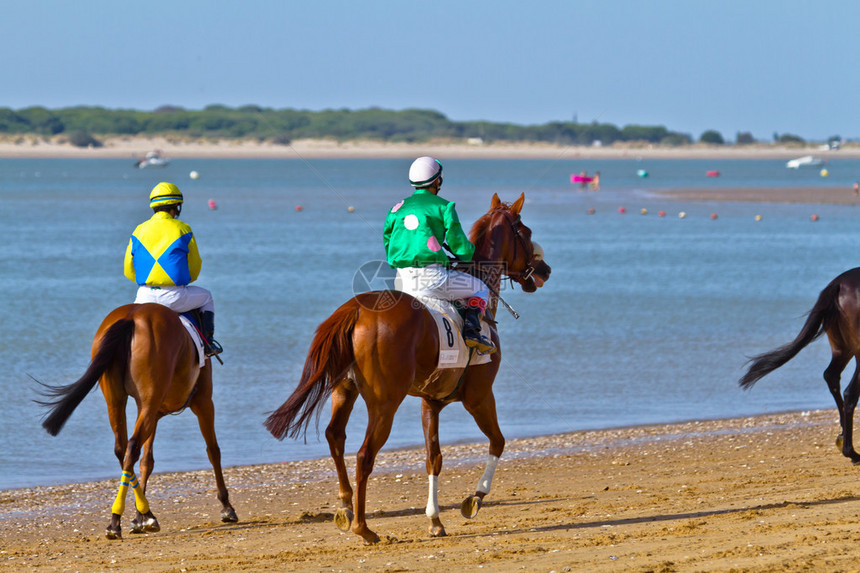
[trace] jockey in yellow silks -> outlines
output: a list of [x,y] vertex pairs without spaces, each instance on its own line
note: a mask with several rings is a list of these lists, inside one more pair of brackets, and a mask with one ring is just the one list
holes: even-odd
[[134,303],[145,303],[152,302],[164,305],[180,313],[200,308],[201,312],[203,333],[207,356],[219,354],[223,349],[212,337],[214,333],[214,300],[209,290],[188,284],[198,279],[202,264],[196,241],[189,225],[178,219],[183,201],[182,193],[177,186],[171,183],[162,182],[155,186],[150,194],[150,207],[155,211],[151,218],[136,227],[127,246],[124,264],[125,276],[140,286]]

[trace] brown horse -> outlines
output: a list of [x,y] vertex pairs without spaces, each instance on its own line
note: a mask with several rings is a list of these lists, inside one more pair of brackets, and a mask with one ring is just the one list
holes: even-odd
[[[182,324],[177,313],[162,305],[149,303],[125,305],[114,310],[103,321],[94,337],[91,363],[84,375],[77,381],[66,386],[48,387],[45,393],[51,400],[39,403],[50,408],[42,426],[52,435],[57,435],[73,411],[98,382],[106,401],[110,423],[115,437],[115,452],[122,470],[118,495],[112,507],[111,519],[105,534],[110,539],[121,538],[121,522],[128,486],[134,490],[137,513],[132,522],[132,532],[158,531],[160,527],[145,497],[146,486],[154,464],[152,449],[158,420],[163,416],[190,407],[197,417],[215,475],[219,500],[222,504],[221,519],[225,522],[237,522],[237,515],[230,503],[221,468],[220,450],[215,437],[211,363],[207,358],[204,368],[200,368],[197,348]],[[131,437],[127,437],[126,406],[129,395],[137,404],[138,415]],[[134,466],[140,458],[140,481],[134,476]]]
[[[380,540],[367,524],[365,516],[367,485],[377,455],[388,438],[397,409],[407,395],[422,397],[422,414],[430,488],[426,514],[431,520],[429,531],[432,536],[446,535],[439,517],[437,484],[443,462],[438,437],[439,412],[449,403],[460,400],[489,440],[488,463],[474,495],[467,497],[460,508],[465,517],[474,517],[490,487],[496,465],[506,443],[498,424],[492,385],[501,361],[501,348],[494,328],[491,336],[498,349],[487,364],[444,370],[431,377],[438,363],[440,343],[434,320],[421,302],[407,294],[393,291],[375,291],[358,295],[337,309],[316,331],[298,386],[286,402],[266,419],[265,426],[276,438],[297,437],[323,405],[326,398],[331,395],[332,416],[325,433],[337,471],[341,505],[334,520],[341,530],[352,530],[370,544]],[[531,240],[531,230],[519,220],[524,200],[524,195],[511,205],[505,204],[494,194],[489,212],[476,221],[469,237],[476,246],[474,263],[469,270],[497,293],[503,273],[528,292],[534,292],[550,276],[550,268],[541,258],[541,252]],[[345,428],[358,395],[362,397],[368,410],[368,427],[356,461],[356,501],[353,509],[353,492],[344,461]],[[494,315],[498,301],[493,295],[488,314]]]
[[[860,456],[853,448],[853,417],[860,393],[858,382],[858,371],[860,367],[860,268],[854,268],[838,276],[822,290],[816,303],[810,312],[800,332],[792,342],[752,358],[747,372],[738,383],[743,389],[749,389],[761,378],[785,364],[810,343],[826,333],[831,347],[832,355],[830,363],[824,372],[823,376],[834,399],[839,413],[842,432],[835,440],[843,455],[851,459],[853,464],[860,464]],[[853,358],[855,362],[855,371],[844,393],[844,399],[840,396],[841,384],[841,373]]]

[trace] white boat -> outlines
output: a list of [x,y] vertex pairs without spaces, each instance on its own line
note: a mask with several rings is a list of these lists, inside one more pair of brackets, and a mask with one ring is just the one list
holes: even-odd
[[145,157],[136,162],[135,166],[138,168],[161,167],[165,167],[169,164],[169,160],[165,159],[161,154],[160,150],[155,150],[147,153]]
[[822,159],[809,155],[795,159],[789,160],[786,164],[787,168],[797,169],[801,167],[811,167],[820,166],[825,163]]

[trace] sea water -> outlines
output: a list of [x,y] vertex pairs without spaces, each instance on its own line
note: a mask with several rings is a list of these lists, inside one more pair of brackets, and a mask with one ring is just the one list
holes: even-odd
[[[445,161],[444,197],[454,200],[465,228],[488,209],[493,192],[509,203],[525,192],[523,219],[545,251],[553,276],[536,294],[526,294],[506,283],[501,294],[521,315],[517,321],[500,307],[498,317],[504,357],[494,386],[500,424],[508,439],[585,429],[833,407],[821,375],[830,358],[826,341],[820,340],[748,393],[736,387],[748,357],[792,340],[821,289],[836,275],[860,263],[860,210],[855,206],[780,204],[676,202],[659,195],[659,190],[732,187],[831,186],[847,190],[860,175],[860,161],[833,159],[823,180],[817,169],[789,170],[777,160],[453,160]],[[224,346],[224,365],[214,364],[216,428],[225,466],[327,457],[323,434],[329,410],[303,440],[276,440],[261,426],[267,414],[279,406],[295,388],[315,327],[356,292],[385,285],[358,273],[364,265],[383,261],[382,226],[388,208],[412,191],[405,178],[410,160],[295,160],[175,160],[165,169],[134,169],[131,160],[0,159],[0,388],[4,402],[0,416],[0,489],[116,477],[119,470],[103,398],[97,389],[83,401],[57,438],[42,430],[37,382],[60,386],[77,380],[88,366],[92,334],[109,310],[133,300],[136,286],[123,277],[123,255],[131,230],[150,215],[147,193],[159,180],[177,182],[187,199],[181,217],[193,227],[204,263],[198,283],[214,292],[218,341]],[[156,472],[209,468],[195,416],[189,411],[160,420],[155,445]],[[423,444],[419,399],[408,397],[397,413],[387,449]],[[486,440],[468,414],[455,402],[441,413],[440,436],[443,443]],[[347,452],[360,448],[367,416],[360,400],[348,428]],[[601,170],[601,192],[583,191],[569,182],[569,175]],[[720,170],[720,178],[705,178],[707,170]]]

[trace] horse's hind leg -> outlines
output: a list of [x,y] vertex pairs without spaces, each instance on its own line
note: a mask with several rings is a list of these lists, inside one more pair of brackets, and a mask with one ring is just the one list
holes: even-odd
[[[155,436],[155,431],[143,445],[139,466],[140,471],[139,486],[145,496],[147,483],[154,467],[154,460],[153,447]],[[139,509],[136,509],[136,514],[130,524],[132,533],[155,532],[160,531],[160,526],[156,518],[150,511],[146,514],[141,513]]]
[[222,522],[237,522],[238,518],[229,500],[229,495],[222,472],[220,447],[217,442],[214,426],[214,405],[211,398],[211,389],[207,394],[204,388],[200,388],[191,405],[192,412],[197,416],[200,429],[206,445],[208,457],[213,468],[218,492],[217,497],[223,506],[220,515]]
[[842,452],[844,456],[850,458],[855,465],[860,464],[860,457],[854,449],[853,444],[853,417],[860,393],[860,385],[858,385],[858,369],[856,369],[850,382],[845,390],[844,399],[844,412],[842,416],[843,434]]
[[128,442],[122,464],[122,473],[117,496],[112,507],[111,521],[106,531],[106,536],[110,539],[115,539],[121,537],[121,518],[125,508],[125,498],[129,487],[134,491],[136,509],[143,515],[154,518],[150,511],[148,502],[134,472],[134,467],[140,457],[142,444],[153,434],[157,421],[157,415],[155,410],[145,405],[139,407],[139,412],[134,432]]
[[[101,380],[101,388],[106,402],[109,420],[115,439],[114,452],[118,460],[121,470],[124,468],[123,464],[128,444],[128,435],[126,415],[127,395],[122,388],[122,384],[112,384],[114,377],[107,373]],[[106,529],[105,535],[109,539],[118,539],[122,537],[121,526],[121,513],[117,514],[112,510],[111,520]],[[123,472],[120,485],[120,490],[123,494],[123,502],[128,483],[125,479],[125,472]]]
[[488,459],[483,473],[477,484],[475,494],[468,497],[461,503],[461,514],[468,519],[476,516],[481,506],[483,499],[490,491],[496,467],[501,456],[505,445],[505,439],[499,427],[493,392],[489,391],[481,400],[472,400],[466,395],[463,402],[466,409],[473,417],[481,430],[489,439]]
[[335,523],[338,528],[344,531],[349,531],[354,516],[353,507],[353,492],[344,460],[346,432],[346,426],[359,393],[351,381],[345,381],[335,387],[332,392],[331,399],[332,416],[329,424],[326,429],[325,434],[329,445],[331,456],[335,464],[339,486],[339,497],[341,505],[335,516]]
[[840,427],[841,431],[836,440],[837,447],[841,450],[844,444],[843,437],[845,432],[844,403],[841,394],[841,374],[850,360],[850,356],[846,356],[843,352],[838,349],[833,340],[831,340],[832,355],[831,362],[825,370],[823,376],[827,384],[829,390],[836,404],[840,419]]
[[372,407],[368,403],[368,426],[365,440],[356,457],[356,480],[355,521],[353,525],[353,532],[360,536],[368,543],[377,543],[380,537],[367,526],[365,511],[366,507],[367,481],[373,469],[376,456],[389,436],[396,410],[403,398],[398,401],[384,401],[381,406]]
[[444,405],[443,403],[424,399],[422,403],[422,424],[425,438],[426,466],[429,484],[428,499],[425,513],[431,521],[429,532],[432,537],[446,536],[446,532],[440,520],[440,511],[438,501],[438,477],[441,471],[443,459],[439,442],[438,430],[439,426],[439,414]]

